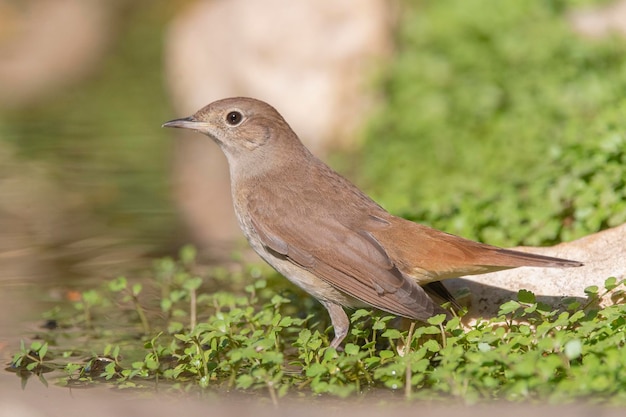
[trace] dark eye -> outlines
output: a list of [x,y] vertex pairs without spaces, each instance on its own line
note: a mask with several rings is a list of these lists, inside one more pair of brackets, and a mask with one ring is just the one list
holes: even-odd
[[227,123],[234,126],[240,123],[242,119],[242,115],[240,112],[236,111],[232,111],[227,114],[226,119]]

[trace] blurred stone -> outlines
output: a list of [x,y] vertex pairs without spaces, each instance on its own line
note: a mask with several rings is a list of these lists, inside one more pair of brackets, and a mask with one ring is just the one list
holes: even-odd
[[[470,306],[468,318],[487,318],[496,316],[500,305],[510,300],[517,300],[517,292],[522,288],[534,293],[538,300],[556,307],[562,306],[564,300],[575,298],[584,305],[587,301],[584,289],[593,285],[599,286],[601,292],[608,277],[615,277],[619,280],[626,278],[626,224],[614,228],[590,235],[572,242],[564,243],[551,247],[539,248],[522,247],[517,249],[528,252],[565,258],[585,262],[583,267],[562,269],[548,268],[520,268],[446,281],[446,285],[453,294],[469,289],[469,300],[461,300]],[[603,305],[622,302],[622,298],[614,299],[608,298],[603,301]]]
[[47,95],[81,79],[94,70],[104,53],[110,37],[110,3],[105,0],[19,0],[0,0],[0,107],[11,108],[27,105],[41,99]]
[[[165,60],[168,84],[178,116],[188,115],[212,101],[231,96],[250,96],[269,102],[277,108],[307,145],[318,155],[332,147],[348,147],[356,137],[375,99],[371,90],[367,88],[382,60],[391,54],[393,3],[382,0],[353,0],[338,2],[331,0],[305,0],[294,2],[275,0],[254,1],[231,0],[227,1],[199,1],[191,5],[176,18],[167,34]],[[197,136],[192,139],[184,138],[177,141],[174,169],[176,199],[199,244],[212,245],[231,241],[240,236],[231,205],[227,166],[220,151],[208,140]]]
[[581,8],[570,15],[570,19],[576,31],[591,38],[598,38],[608,36],[612,34],[619,34],[626,37],[626,0],[622,0],[598,6]]

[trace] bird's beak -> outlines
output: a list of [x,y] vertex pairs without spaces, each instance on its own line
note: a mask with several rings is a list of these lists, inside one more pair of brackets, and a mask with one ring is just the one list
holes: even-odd
[[180,128],[193,130],[200,131],[206,130],[206,123],[198,120],[192,116],[176,119],[167,122],[162,125],[162,127]]

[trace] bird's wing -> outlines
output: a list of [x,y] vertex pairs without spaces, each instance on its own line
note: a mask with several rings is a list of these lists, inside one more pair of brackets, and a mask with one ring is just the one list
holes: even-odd
[[392,262],[381,245],[368,231],[347,226],[336,217],[315,213],[298,218],[291,216],[271,214],[266,210],[253,210],[249,211],[252,224],[264,246],[271,251],[304,268],[339,290],[370,305],[393,314],[421,320],[425,320],[438,312],[443,312],[414,281],[405,277]]

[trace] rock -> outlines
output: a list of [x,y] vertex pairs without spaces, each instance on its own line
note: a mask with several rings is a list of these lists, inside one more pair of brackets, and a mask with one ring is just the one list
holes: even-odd
[[615,33],[626,37],[626,1],[622,0],[606,4],[602,4],[599,6],[581,8],[570,15],[570,20],[575,30],[580,33],[591,38],[598,38],[608,36]]
[[[381,60],[390,55],[392,47],[392,3],[382,0],[353,0],[338,2],[330,0],[304,0],[293,2],[266,0],[251,2],[243,0],[199,1],[192,4],[174,20],[167,35],[165,59],[168,85],[178,116],[188,115],[212,101],[231,96],[251,96],[269,102],[279,110],[305,143],[318,155],[332,147],[348,147],[354,139],[374,101],[373,92],[367,88]],[[227,166],[220,151],[207,139],[197,138],[177,140],[174,165],[175,198],[198,243],[205,245],[231,241],[240,236],[231,205]]]
[[48,1],[42,0],[25,0],[18,2],[7,0],[0,0],[0,81],[0,107],[11,108],[32,104],[50,94],[80,80],[95,69],[103,56],[111,35],[109,18],[111,9],[109,2],[105,1],[63,0]]
[[[584,266],[576,268],[557,269],[551,268],[535,268],[525,267],[446,281],[446,285],[453,294],[469,289],[469,300],[461,300],[464,305],[467,301],[469,308],[468,318],[487,318],[496,316],[500,305],[508,300],[517,300],[517,292],[522,288],[534,293],[538,300],[556,307],[560,307],[564,299],[574,298],[583,304],[588,300],[583,289],[595,285],[602,289],[607,278],[615,276],[618,280],[626,278],[626,224],[567,243],[563,243],[552,247],[538,248],[522,247],[517,249],[528,252],[560,257],[584,262]],[[603,300],[603,305],[619,302],[609,297]]]

